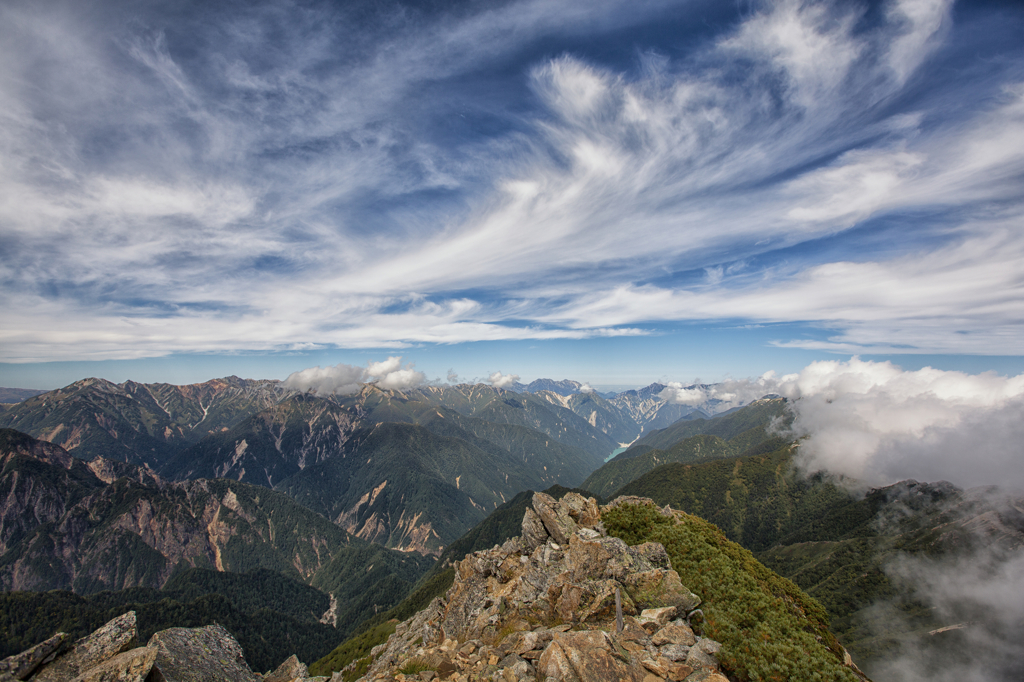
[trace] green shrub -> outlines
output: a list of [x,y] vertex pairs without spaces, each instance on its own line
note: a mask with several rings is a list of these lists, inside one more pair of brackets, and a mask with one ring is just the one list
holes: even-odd
[[723,644],[718,658],[724,668],[742,682],[801,682],[841,680],[855,682],[859,678],[842,664],[842,649],[828,629],[828,617],[824,608],[790,581],[777,575],[755,560],[751,553],[727,539],[717,527],[695,516],[682,514],[680,521],[664,515],[653,505],[623,505],[604,512],[602,519],[609,533],[632,545],[652,540],[663,544],[683,583],[703,600],[704,635]]

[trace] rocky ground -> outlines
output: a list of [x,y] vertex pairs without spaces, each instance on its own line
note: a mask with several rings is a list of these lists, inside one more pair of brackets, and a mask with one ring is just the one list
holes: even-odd
[[401,623],[388,641],[373,651],[374,660],[362,680],[529,680],[577,682],[596,680],[727,682],[714,657],[720,644],[694,633],[700,600],[681,584],[662,546],[652,542],[633,547],[605,534],[596,502],[571,492],[559,501],[539,492],[523,519],[523,534],[489,550],[473,553],[457,564],[457,577],[445,600],[439,599],[408,621]]

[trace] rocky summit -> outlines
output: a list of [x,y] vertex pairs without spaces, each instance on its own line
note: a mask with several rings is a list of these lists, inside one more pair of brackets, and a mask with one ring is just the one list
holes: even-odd
[[[523,519],[521,535],[491,549],[470,554],[456,564],[456,580],[444,599],[435,599],[430,606],[398,626],[389,640],[372,651],[373,660],[362,680],[529,680],[579,682],[598,680],[726,682],[715,657],[721,645],[699,635],[700,599],[683,585],[662,545],[650,542],[635,546],[606,535],[596,501],[572,492],[559,500],[538,492]],[[624,497],[609,506],[635,501]],[[359,661],[341,673],[352,674]]]

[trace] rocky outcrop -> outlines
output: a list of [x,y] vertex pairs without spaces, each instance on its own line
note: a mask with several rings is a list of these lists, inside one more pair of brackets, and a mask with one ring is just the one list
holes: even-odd
[[136,615],[134,611],[130,611],[112,620],[98,630],[76,642],[68,651],[51,662],[47,663],[31,678],[37,682],[65,682],[101,664],[134,646],[137,640]]
[[444,600],[438,599],[407,622],[401,623],[388,641],[373,650],[374,661],[363,680],[536,680],[576,682],[607,679],[652,682],[659,680],[723,680],[715,657],[720,645],[695,633],[688,619],[701,602],[682,584],[663,547],[653,542],[633,547],[605,534],[596,502],[571,492],[559,501],[538,492],[523,519],[523,535],[492,549],[471,554],[456,564],[456,579]]
[[[111,621],[95,632],[79,640],[69,647],[64,647],[66,636],[61,633],[22,653],[0,661],[0,682],[26,681],[39,682],[256,682],[261,677],[251,671],[237,642],[225,629],[218,625],[195,628],[174,628],[155,633],[145,646],[136,646],[137,634],[135,612],[128,612]],[[313,682],[305,675],[305,667],[293,657],[274,673],[276,682]],[[290,662],[296,675],[288,675],[285,671]]]
[[0,681],[11,679],[23,680],[33,673],[51,654],[60,653],[69,638],[66,633],[59,633],[23,652],[9,657],[0,662]]

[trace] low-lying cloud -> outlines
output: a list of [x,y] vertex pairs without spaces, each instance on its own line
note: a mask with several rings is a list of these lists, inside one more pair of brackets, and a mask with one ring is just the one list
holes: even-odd
[[366,368],[343,364],[322,368],[318,366],[294,372],[284,380],[283,386],[288,389],[320,395],[351,395],[359,392],[364,384],[372,382],[381,388],[395,390],[407,390],[423,384],[426,380],[425,374],[414,369],[411,363],[404,368],[401,365],[401,356],[393,356],[382,362],[369,361]]
[[[876,679],[900,680],[904,682],[982,682],[1024,679],[1024,553],[995,546],[975,549],[971,554],[939,559],[900,554],[886,566],[886,573],[892,581],[925,605],[941,625],[929,634],[903,645],[897,654],[888,657],[872,671]],[[912,622],[901,623],[908,616],[895,605],[883,602],[871,607],[876,611],[883,610],[889,629],[895,625],[908,633],[917,629]],[[1018,507],[1015,511],[1019,521],[1022,512]]]
[[1024,375],[1005,377],[992,373],[972,374],[928,368],[907,372],[890,363],[865,362],[854,358],[847,362],[819,362],[808,366],[798,375],[781,378],[777,392],[792,399],[793,431],[804,439],[800,448],[800,463],[810,470],[823,469],[851,476],[870,484],[882,484],[908,478],[923,480],[949,480],[963,487],[995,483],[1024,487],[1020,445],[1024,432]]
[[809,470],[826,470],[860,480],[869,485],[881,485],[908,478],[923,480],[948,480],[964,487],[997,483],[1024,488],[1024,471],[1020,444],[1024,442],[1024,374],[1009,378],[992,373],[973,374],[929,368],[909,372],[889,362],[869,362],[855,357],[847,361],[823,361],[810,364],[800,372],[779,377],[770,372],[756,379],[730,380],[712,385],[669,383],[660,397],[676,404],[699,406],[713,403],[717,412],[775,393],[788,398],[794,418],[791,432],[801,439],[799,464]]
[[773,393],[777,392],[778,384],[775,373],[770,371],[756,379],[728,380],[709,385],[702,384],[699,380],[688,386],[678,382],[669,382],[658,396],[670,403],[704,408],[714,412],[718,412],[744,405]]

